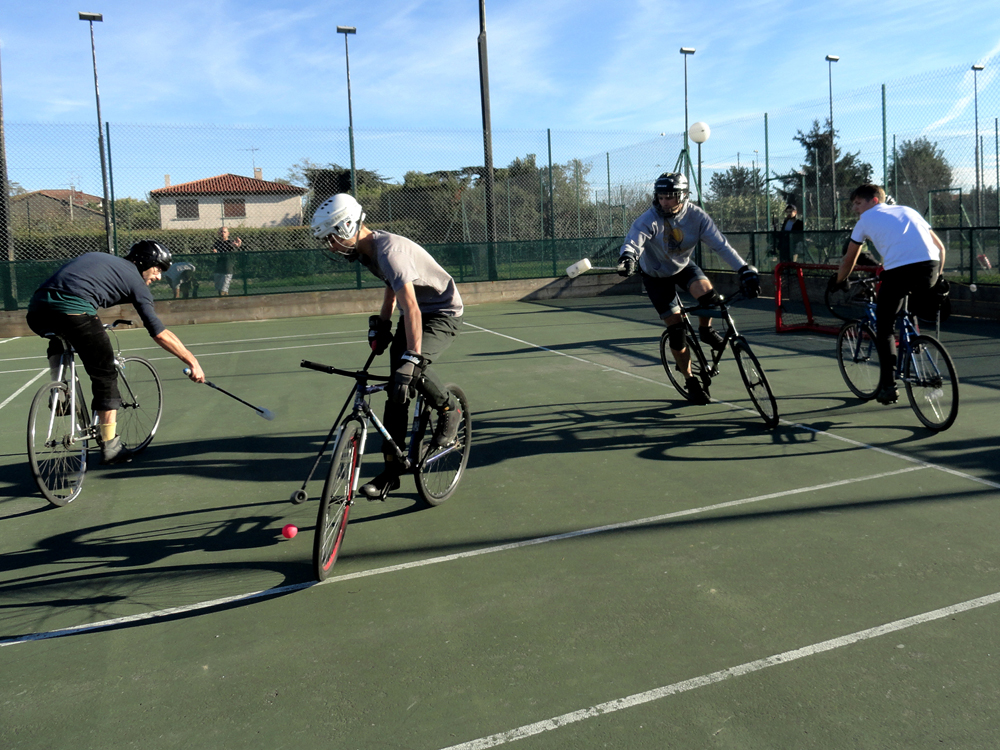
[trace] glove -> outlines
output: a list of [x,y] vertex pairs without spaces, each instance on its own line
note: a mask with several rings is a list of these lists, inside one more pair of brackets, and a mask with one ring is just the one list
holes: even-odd
[[620,256],[619,263],[617,267],[617,274],[623,277],[629,277],[635,274],[638,269],[638,258],[632,251],[627,251]]
[[369,317],[369,323],[368,340],[371,348],[377,356],[383,354],[386,349],[392,341],[393,337],[392,330],[392,321],[380,318],[377,314]]
[[699,306],[709,308],[718,306],[723,300],[722,296],[713,288],[697,299]]
[[837,282],[838,274],[834,273],[828,281],[827,288],[827,292],[842,291],[846,291],[850,288],[847,279]]
[[392,379],[389,385],[390,397],[396,404],[406,404],[413,395],[413,381],[420,375],[425,359],[419,354],[408,349],[402,356],[401,363],[393,374]]
[[742,267],[738,273],[739,281],[741,289],[748,299],[753,299],[759,296],[761,289],[760,279],[757,268],[748,264]]

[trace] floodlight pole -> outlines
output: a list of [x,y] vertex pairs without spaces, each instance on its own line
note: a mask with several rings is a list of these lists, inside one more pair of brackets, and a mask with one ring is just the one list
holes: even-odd
[[345,40],[345,53],[347,80],[347,87],[349,118],[349,140],[350,156],[351,178],[351,191],[353,196],[357,199],[357,188],[353,123],[349,61],[348,35],[356,34],[356,27],[341,26],[337,26],[337,33],[343,33]]
[[982,226],[982,205],[983,207],[980,173],[980,140],[978,128],[978,83],[977,78],[978,72],[984,69],[984,65],[976,64],[971,67],[974,74],[975,129],[975,156],[976,204],[976,220],[978,225]]
[[687,67],[687,57],[696,53],[696,48],[683,47],[679,50],[684,60],[684,81],[685,113],[684,136],[684,152],[686,157],[685,170],[685,175],[690,182],[690,179],[689,129],[688,114],[688,90]]
[[98,128],[98,137],[103,188],[103,210],[106,236],[107,252],[113,255],[112,235],[109,208],[109,191],[104,141],[103,126],[100,103],[96,57],[96,50],[93,23],[103,21],[103,14],[97,13],[79,12],[79,19],[89,22],[92,53]]
[[830,130],[831,176],[831,193],[832,203],[831,220],[832,228],[838,228],[839,222],[839,217],[836,182],[836,170],[835,141],[833,119],[832,74],[832,63],[839,61],[839,56],[831,55],[827,55],[825,59],[828,63],[829,87]]
[[495,281],[498,277],[498,270],[496,266],[496,251],[495,244],[497,237],[494,207],[494,170],[493,161],[487,45],[485,10],[485,0],[479,0],[480,30],[478,41],[478,47],[484,147],[484,191],[487,252],[488,278]]

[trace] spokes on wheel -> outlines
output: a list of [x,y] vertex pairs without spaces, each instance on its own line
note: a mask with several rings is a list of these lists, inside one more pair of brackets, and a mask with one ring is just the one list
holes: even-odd
[[742,379],[753,404],[769,429],[775,427],[779,421],[777,404],[762,367],[750,348],[746,340],[740,336],[733,342],[733,349]]
[[879,382],[879,360],[875,344],[875,335],[868,325],[859,321],[853,321],[844,325],[839,332],[837,342],[837,356],[839,369],[846,384],[855,395],[863,400],[868,401],[875,397]]
[[90,435],[85,406],[80,402],[78,390],[77,414],[71,414],[68,387],[62,382],[51,382],[36,393],[29,411],[27,445],[30,468],[40,490],[47,500],[54,505],[63,506],[73,501],[80,494],[86,469],[87,449]]
[[919,335],[911,339],[912,353],[904,363],[903,378],[911,407],[920,421],[928,428],[935,431],[941,431],[950,427],[957,417],[959,401],[958,379],[953,363],[943,345],[931,336]]
[[437,447],[432,445],[432,439],[438,418],[435,410],[424,402],[424,407],[427,411],[427,419],[420,419],[420,424],[425,425],[423,432],[414,436],[414,440],[419,440],[419,459],[416,469],[416,486],[421,499],[429,505],[436,506],[448,499],[457,487],[466,467],[471,449],[471,416],[466,395],[458,386],[450,384],[445,387],[458,401],[460,413],[460,424],[455,443],[449,446]]
[[352,500],[355,480],[360,457],[362,425],[355,420],[348,420],[344,425],[333,452],[333,458],[320,502],[314,539],[314,572],[319,581],[325,580],[331,571],[337,558],[345,533]]
[[157,429],[162,415],[162,388],[156,371],[147,360],[137,357],[128,357],[121,360],[119,386],[122,399],[122,406],[117,413],[118,434],[126,447],[137,453],[143,450],[150,444]]
[[[686,399],[693,400],[688,388],[686,378],[678,370],[672,351],[669,346],[668,334],[665,330],[661,335],[660,342],[660,351],[661,363],[669,379],[677,391]],[[700,346],[689,333],[686,338],[686,345],[690,360],[692,376],[699,379],[702,383],[703,390],[708,394],[709,390],[710,379],[707,375],[708,365]]]

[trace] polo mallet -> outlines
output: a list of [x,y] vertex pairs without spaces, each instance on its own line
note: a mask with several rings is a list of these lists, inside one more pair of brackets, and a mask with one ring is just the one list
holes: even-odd
[[566,274],[571,278],[575,278],[585,272],[591,270],[618,271],[617,267],[595,267],[587,257],[567,267]]
[[[274,419],[274,414],[268,409],[255,406],[224,389],[216,385],[210,381],[206,380],[204,384],[223,393],[228,396],[253,409],[257,414],[265,419],[270,421]],[[190,368],[184,368],[183,373],[189,376],[191,372]]]
[[[337,418],[334,422],[306,478],[303,482],[301,487],[293,492],[289,499],[292,504],[300,504],[304,502],[308,499],[306,488],[314,473],[318,467],[326,450],[339,426],[340,421],[344,414],[348,406],[353,400],[357,387],[357,383],[355,383]],[[375,358],[376,354],[373,350],[366,363],[362,369],[366,371]]]

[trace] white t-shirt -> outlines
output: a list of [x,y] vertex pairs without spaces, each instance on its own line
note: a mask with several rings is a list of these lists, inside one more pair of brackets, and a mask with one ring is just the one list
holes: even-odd
[[909,207],[898,205],[887,205],[879,203],[861,214],[851,234],[851,240],[859,244],[868,239],[882,258],[883,266],[886,270],[921,262],[940,260],[940,251],[931,236],[931,227],[918,212]]

